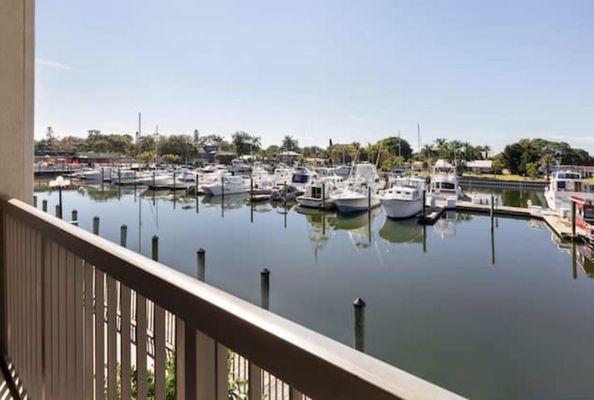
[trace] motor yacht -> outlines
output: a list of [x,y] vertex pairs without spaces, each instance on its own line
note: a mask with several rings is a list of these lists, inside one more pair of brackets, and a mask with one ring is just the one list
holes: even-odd
[[335,207],[335,203],[332,198],[332,194],[343,188],[344,180],[342,177],[335,175],[331,175],[318,178],[307,187],[304,194],[295,198],[300,206],[308,208],[325,209],[331,209]]
[[364,211],[376,207],[380,205],[379,193],[385,186],[385,182],[379,177],[375,165],[368,163],[361,163],[354,165],[348,180],[347,179],[345,188],[331,195],[331,199],[335,202],[336,206],[340,212],[346,213]]
[[250,188],[250,180],[240,176],[222,175],[220,180],[205,184],[201,184],[201,189],[208,195],[216,196],[223,195],[227,195],[243,193],[249,192]]
[[458,199],[462,192],[459,184],[457,171],[455,166],[445,161],[440,159],[435,164],[432,168],[432,172],[430,178],[430,185],[428,194],[430,201],[439,200],[454,201]]
[[412,177],[410,178],[402,178],[394,180],[391,187],[381,193],[380,198],[381,205],[389,218],[396,219],[402,219],[414,217],[421,212],[423,205],[423,190],[425,190],[425,179],[418,177]]
[[591,192],[591,189],[585,179],[583,179],[580,173],[576,171],[566,170],[561,170],[556,172],[551,176],[549,184],[545,189],[545,199],[549,208],[563,216],[569,212],[571,208],[571,196],[580,195]]

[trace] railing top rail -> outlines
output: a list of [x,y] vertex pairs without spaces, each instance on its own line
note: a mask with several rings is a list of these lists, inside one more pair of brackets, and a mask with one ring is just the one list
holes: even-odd
[[257,365],[315,399],[333,398],[348,399],[362,398],[369,399],[453,399],[462,397],[342,344],[175,270],[52,216],[16,199],[0,199],[0,209],[12,216],[42,232],[43,236],[55,242],[186,321],[190,325],[244,356]]

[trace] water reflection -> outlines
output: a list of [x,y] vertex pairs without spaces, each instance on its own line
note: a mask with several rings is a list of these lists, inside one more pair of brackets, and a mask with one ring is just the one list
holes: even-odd
[[383,239],[391,243],[404,244],[415,244],[422,245],[424,241],[424,232],[423,225],[418,224],[416,220],[412,219],[399,221],[393,220],[386,218],[384,223],[379,232],[379,236]]

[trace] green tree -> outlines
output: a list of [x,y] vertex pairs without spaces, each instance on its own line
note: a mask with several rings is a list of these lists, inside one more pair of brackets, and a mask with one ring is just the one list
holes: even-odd
[[233,133],[232,139],[232,143],[238,155],[240,156],[252,153],[259,150],[261,146],[261,141],[260,137],[241,131]]
[[389,137],[384,139],[380,140],[381,148],[389,153],[393,156],[400,156],[406,159],[410,159],[412,155],[412,149],[409,143],[404,139],[397,137]]
[[299,146],[298,142],[293,136],[289,135],[285,135],[282,141],[281,148],[285,151],[292,151],[299,152]]

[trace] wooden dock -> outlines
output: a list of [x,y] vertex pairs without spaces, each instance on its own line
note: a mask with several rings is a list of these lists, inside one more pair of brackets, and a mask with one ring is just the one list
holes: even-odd
[[540,212],[534,212],[529,208],[506,206],[495,206],[491,211],[491,206],[487,204],[477,204],[466,201],[457,201],[455,206],[447,206],[444,204],[432,207],[426,209],[426,215],[419,216],[419,223],[427,225],[434,225],[446,211],[457,211],[475,213],[490,214],[492,210],[494,216],[503,216],[521,218],[537,219],[545,222],[550,229],[559,237],[564,240],[583,240],[587,242],[588,238],[586,232],[582,229],[576,226],[575,236],[572,232],[571,223],[563,219],[555,213],[549,210],[543,210]]

